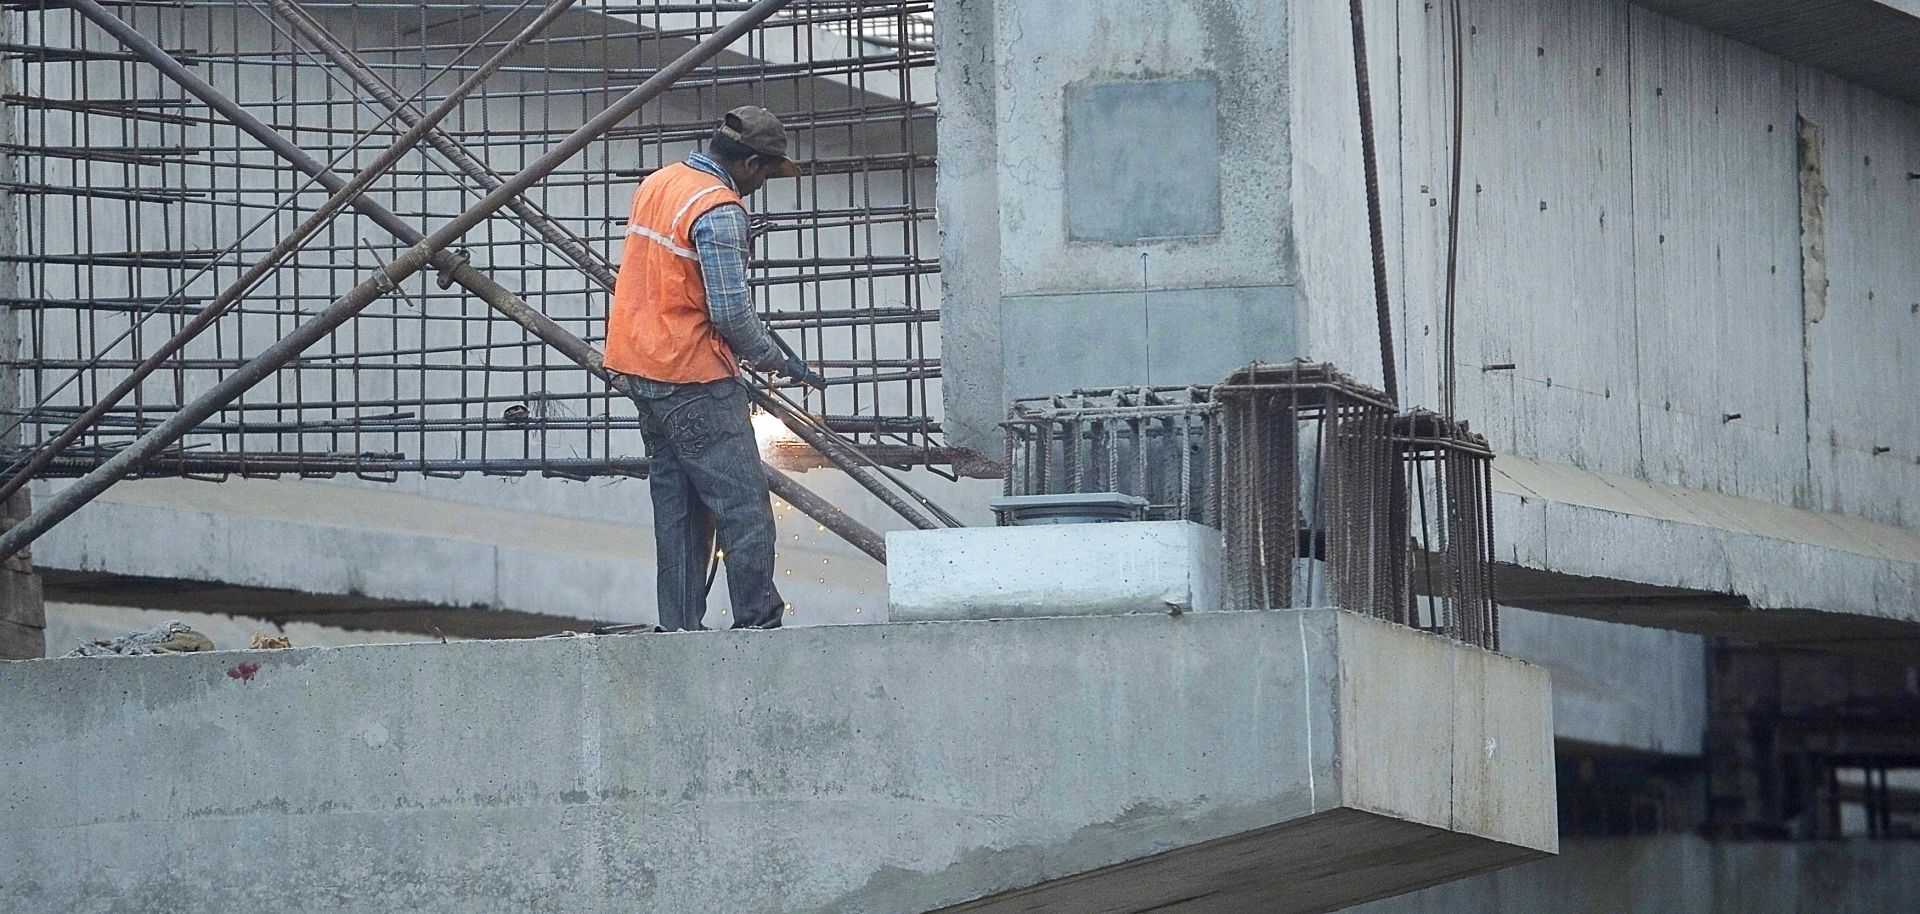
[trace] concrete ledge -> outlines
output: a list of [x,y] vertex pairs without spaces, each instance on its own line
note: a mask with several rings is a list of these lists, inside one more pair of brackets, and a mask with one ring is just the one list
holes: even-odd
[[1909,0],[1637,0],[1640,5],[1708,29],[1785,58],[1815,66],[1907,102],[1920,102],[1920,72],[1914,65],[1913,50],[1920,41],[1920,3]]
[[977,910],[1109,911],[1181,902],[1180,911],[1327,911],[1539,856],[1555,849],[1550,717],[1545,672],[1509,659],[1334,609],[830,627],[782,630],[0,663],[0,766],[9,786],[0,823],[0,911],[221,911],[916,912],[972,903]]
[[1503,455],[1495,461],[1495,509],[1500,557],[1500,598],[1511,605],[1619,622],[1788,645],[1853,651],[1902,660],[1920,657],[1920,531],[1752,499],[1647,482]]
[[[178,479],[146,479],[118,484],[35,544],[34,559],[48,574],[52,599],[195,611],[232,611],[256,617],[426,632],[431,624],[451,633],[498,637],[544,634],[593,622],[654,622],[653,529],[647,515],[632,523],[615,523],[431,497],[412,492],[288,479],[236,479],[216,484]],[[837,570],[829,586],[803,574],[782,579],[782,594],[800,609],[794,624],[867,621],[875,606],[858,615],[846,593],[881,593],[884,567],[829,540],[816,544],[810,519],[784,525],[804,539],[782,538],[781,554],[791,567],[815,567],[829,557]],[[724,606],[725,576],[717,581],[713,606]],[[716,612],[709,625],[727,624]]]
[[887,534],[890,617],[894,622],[1028,618],[1053,616],[1214,611],[1220,607],[1221,532],[1182,520],[899,531]]

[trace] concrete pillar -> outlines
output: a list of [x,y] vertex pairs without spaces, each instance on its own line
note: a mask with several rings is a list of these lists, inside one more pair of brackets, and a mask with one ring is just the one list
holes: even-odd
[[[39,578],[33,570],[28,552],[22,552],[0,564],[0,660],[39,658],[45,654],[45,618]],[[15,364],[19,347],[18,312],[10,308],[0,308],[0,360]],[[15,194],[0,194],[0,251],[18,250]],[[30,504],[27,492],[22,491],[0,508],[0,529],[8,527],[29,512]],[[10,368],[0,372],[0,403],[16,407],[20,400],[18,369]],[[14,268],[0,269],[0,298],[17,296],[18,282]],[[12,157],[0,153],[0,180],[14,181]],[[0,117],[0,142],[11,143],[12,119]],[[0,448],[20,445],[23,436],[17,431],[0,437]],[[11,93],[11,69],[0,69],[0,92]],[[4,35],[7,20],[0,20],[0,35]]]
[[[46,655],[44,606],[40,578],[33,568],[28,554],[24,552],[6,560],[0,567],[0,660],[34,659]],[[23,491],[7,504],[0,525],[9,526],[27,513],[27,496]],[[7,372],[9,388],[15,373]],[[8,320],[4,325],[11,330],[12,323]]]
[[1097,386],[1211,383],[1251,360],[1283,361],[1304,353],[1290,194],[1289,8],[1260,0],[1109,0],[1071,5],[945,0],[938,5],[940,190],[943,267],[942,325],[948,434],[953,443],[998,453],[998,422],[1011,398]]

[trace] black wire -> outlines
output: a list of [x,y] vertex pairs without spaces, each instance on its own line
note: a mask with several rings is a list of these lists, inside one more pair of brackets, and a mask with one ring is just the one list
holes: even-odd
[[1452,114],[1451,186],[1443,327],[1443,415],[1450,420],[1455,416],[1457,381],[1456,340],[1457,273],[1460,226],[1464,124],[1464,56],[1462,0],[1451,0],[1452,72],[1453,107]]

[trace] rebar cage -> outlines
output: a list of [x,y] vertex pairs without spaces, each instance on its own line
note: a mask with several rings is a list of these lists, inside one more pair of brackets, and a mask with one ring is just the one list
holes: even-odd
[[1389,435],[1395,408],[1385,396],[1324,365],[1297,362],[1287,365],[1252,365],[1213,389],[1222,407],[1220,445],[1220,515],[1225,542],[1227,608],[1253,609],[1287,605],[1335,605],[1384,618],[1399,619],[1405,576],[1404,520],[1398,505]]
[[1140,387],[1077,391],[1073,394],[1015,400],[1006,423],[1005,495],[1022,495],[1112,491],[1147,499],[1145,518],[1155,520],[1183,519],[1218,527],[1218,506],[1211,497],[1212,474],[1206,471],[1217,444],[1212,416],[1217,409],[1209,387]]
[[1254,365],[1216,386],[1107,389],[1015,401],[1007,421],[1007,495],[1115,491],[1148,499],[1148,519],[1183,519],[1222,528],[1226,555],[1226,607],[1240,609],[1332,604],[1402,621],[1406,553],[1404,516],[1398,512],[1390,432],[1394,410],[1385,396],[1322,364]]
[[[523,197],[603,265],[617,262],[633,186],[703,141],[726,109],[759,103],[783,115],[805,174],[773,181],[749,203],[756,233],[750,281],[767,322],[831,381],[825,394],[806,393],[808,411],[897,464],[944,462],[938,435],[937,247],[932,232],[931,0],[797,0]],[[49,2],[6,4],[5,218],[0,303],[17,312],[19,397],[4,414],[14,465],[120,379],[327,198],[327,192],[73,10]],[[535,472],[575,477],[645,471],[633,405],[462,290],[422,276],[408,282],[198,428],[141,475]],[[440,128],[487,173],[512,173],[749,4],[734,2],[617,3],[580,0],[475,92]],[[387,104],[264,0],[181,0],[165,3],[106,3],[113,12],[334,171],[350,176],[406,130]],[[365,217],[341,215],[71,446],[46,475],[83,474],[407,248]],[[322,0],[297,4],[394,95],[427,109],[541,11],[536,0]],[[603,339],[606,292],[513,211],[504,210],[464,237],[463,250],[480,266],[578,336]],[[484,174],[423,143],[367,194],[428,232],[485,194]]]
[[1393,436],[1411,503],[1408,512],[1415,536],[1407,623],[1493,650],[1499,649],[1499,625],[1495,589],[1491,473],[1493,454],[1483,437],[1471,431],[1465,423],[1428,411],[1415,411],[1395,419]]
[[1189,520],[1223,530],[1227,609],[1337,605],[1497,651],[1500,637],[1494,587],[1490,448],[1464,424],[1424,410],[1398,416],[1386,396],[1323,364],[1253,365],[1217,385],[1102,389],[1014,401],[1006,423],[1006,495],[1115,492],[1146,498],[1148,520]]

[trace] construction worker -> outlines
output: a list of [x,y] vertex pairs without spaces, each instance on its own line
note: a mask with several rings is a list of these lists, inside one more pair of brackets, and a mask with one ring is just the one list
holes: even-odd
[[657,589],[660,627],[667,631],[702,630],[709,562],[724,555],[734,628],[778,628],[784,604],[773,582],[775,531],[766,475],[750,423],[748,395],[737,378],[740,362],[822,389],[825,381],[802,361],[786,356],[755,312],[745,275],[751,235],[742,200],[775,176],[797,176],[782,123],[763,107],[747,106],[728,111],[702,151],[660,169],[642,182],[634,197],[607,328],[604,366],[634,378],[647,453],[657,547]]

